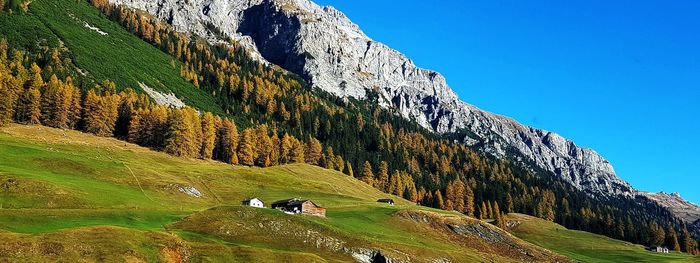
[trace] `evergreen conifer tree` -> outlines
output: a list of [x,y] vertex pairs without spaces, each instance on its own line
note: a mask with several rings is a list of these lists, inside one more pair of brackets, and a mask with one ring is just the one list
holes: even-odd
[[305,147],[305,161],[309,164],[315,165],[319,165],[320,160],[322,156],[322,146],[320,142],[320,141],[315,138],[310,138],[312,139],[309,139]]
[[351,163],[348,161],[347,160],[345,167],[345,171],[344,173],[349,176],[352,177],[354,177],[354,173]]
[[239,137],[238,131],[236,125],[228,119],[224,118],[221,122],[221,125],[218,130],[217,142],[217,146],[216,150],[218,158],[223,161],[235,165],[239,163],[239,159],[237,153]]
[[196,132],[195,133],[196,128],[187,109],[178,109],[173,111],[168,120],[168,129],[166,134],[165,147],[166,152],[176,156],[189,157],[197,157],[200,149]]
[[248,128],[243,131],[238,147],[238,155],[239,163],[243,165],[252,166],[255,164],[256,155],[255,148],[255,132],[252,128]]
[[382,191],[387,192],[389,183],[389,177],[388,164],[385,160],[380,163],[379,170],[377,176],[376,188]]
[[213,155],[214,147],[215,149],[217,131],[218,127],[216,125],[215,119],[212,113],[207,112],[203,114],[202,118],[201,128],[202,126],[202,142],[200,154],[200,157],[204,159],[211,159]]
[[369,161],[365,161],[361,172],[360,180],[371,186],[374,186],[374,177],[372,169],[372,167]]
[[434,207],[436,207],[441,209],[445,209],[445,206],[443,198],[441,192],[438,190],[436,190],[434,196],[434,202],[435,200]]
[[483,200],[480,208],[479,219],[481,219],[483,220],[488,218],[489,217],[488,212],[488,210],[485,202]]
[[467,186],[466,186],[465,190],[464,201],[464,208],[465,206],[464,213],[468,216],[473,217],[476,215],[475,214],[474,193],[471,187]]
[[273,145],[272,140],[268,134],[269,134],[268,126],[264,124],[258,126],[255,130],[255,152],[256,157],[255,164],[261,167],[267,167],[272,165],[272,160],[271,156]]
[[305,163],[305,148],[301,141],[300,141],[293,137],[291,137],[292,147],[290,154],[291,154],[291,162],[296,163]]
[[39,124],[41,120],[41,94],[38,88],[34,87],[25,90],[21,97],[19,99],[17,108],[16,113],[16,118],[18,122],[26,124]]
[[679,243],[677,234],[675,230],[672,225],[669,225],[666,232],[666,245],[669,249],[678,252],[682,251],[681,250],[680,243]]

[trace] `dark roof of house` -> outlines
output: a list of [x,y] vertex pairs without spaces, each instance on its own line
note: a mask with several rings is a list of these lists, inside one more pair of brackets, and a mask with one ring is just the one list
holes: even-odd
[[251,198],[247,198],[241,201],[245,202],[252,201],[250,200],[256,199],[260,200],[262,203],[262,199],[255,197]]
[[290,199],[286,199],[277,201],[271,204],[274,205],[285,205],[290,206],[297,205],[301,205],[306,202],[310,202],[314,205],[318,207],[320,207],[312,201],[304,199],[294,198]]
[[299,205],[307,201],[308,200],[302,200],[297,198],[294,198],[290,199],[286,199],[277,201],[271,204],[274,205]]
[[393,199],[385,198],[381,199],[378,199],[377,202],[389,202],[393,203],[394,201]]

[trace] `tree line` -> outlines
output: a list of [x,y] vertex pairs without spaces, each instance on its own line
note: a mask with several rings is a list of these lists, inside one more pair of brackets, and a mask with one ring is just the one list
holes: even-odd
[[[572,187],[548,172],[524,167],[480,153],[466,146],[435,135],[400,117],[395,113],[377,106],[378,95],[369,90],[369,99],[362,101],[342,99],[318,90],[312,90],[299,78],[250,59],[244,49],[235,43],[211,45],[204,40],[173,30],[168,24],[130,9],[106,4],[95,3],[107,16],[147,42],[183,62],[181,75],[203,90],[215,95],[226,112],[235,112],[302,138],[314,138],[320,140],[326,148],[320,162],[324,166],[338,168],[338,164],[324,161],[335,159],[326,155],[338,154],[346,159],[345,165],[340,170],[382,190],[428,206],[457,211],[480,218],[495,218],[503,213],[520,212],[557,222],[571,228],[584,230],[638,243],[653,244],[650,235],[654,224],[668,226],[680,231],[684,226],[667,211],[648,201],[642,200],[643,206],[634,200],[615,198],[608,200],[598,200]],[[493,212],[496,203],[501,213]],[[687,245],[689,253],[693,246]],[[480,206],[487,209],[473,209]]]
[[[230,163],[265,166],[294,162],[305,162],[345,172],[385,192],[397,195],[426,206],[458,211],[477,218],[492,219],[501,227],[505,225],[504,214],[514,212],[524,213],[557,222],[570,228],[588,231],[647,245],[652,245],[653,224],[665,229],[672,228],[682,236],[683,225],[665,210],[650,202],[638,202],[621,198],[599,200],[573,188],[550,173],[498,159],[458,143],[446,136],[437,136],[387,110],[376,106],[376,95],[369,91],[370,97],[366,102],[340,98],[311,88],[295,75],[255,62],[238,45],[210,45],[206,41],[173,31],[169,25],[128,9],[104,4],[101,8],[107,16],[146,41],[183,62],[180,75],[216,98],[228,116],[215,116],[189,109],[170,109],[151,104],[147,97],[123,89],[119,92],[102,82],[97,85],[75,85],[82,87],[81,97],[86,97],[92,89],[99,101],[117,100],[117,119],[111,134],[139,144],[182,156],[210,158]],[[40,60],[43,79],[50,79],[57,66]],[[122,106],[123,97],[129,97],[133,108]],[[65,83],[69,74],[56,73]],[[86,129],[82,118],[77,125],[77,129]],[[74,82],[82,81],[80,74],[73,74]],[[686,244],[684,251],[691,251],[693,246]],[[114,112],[108,107],[107,116]]]
[[27,11],[28,7],[30,1],[24,0],[0,0],[0,10],[2,10],[12,12]]
[[[84,92],[75,86],[71,77],[60,79],[50,69],[45,71],[34,62],[26,69],[23,62],[32,58],[18,51],[8,58],[8,45],[4,40],[0,45],[0,126],[13,122],[24,124],[39,124],[56,128],[75,129],[101,136],[114,136],[144,146],[163,151],[176,156],[218,160],[229,163],[264,167],[289,163],[306,163],[319,165],[323,155],[321,143],[312,137],[305,143],[287,134],[279,134],[265,124],[240,130],[230,119],[214,115],[208,112],[201,113],[189,107],[179,109],[166,107],[154,104],[150,98],[143,94],[138,94],[130,88],[117,93],[116,84],[110,81],[105,81]],[[332,161],[325,161],[327,164],[344,161],[340,155],[333,155]]]

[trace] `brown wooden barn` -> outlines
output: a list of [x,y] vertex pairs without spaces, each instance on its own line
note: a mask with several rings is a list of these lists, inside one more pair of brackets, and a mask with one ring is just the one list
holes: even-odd
[[319,206],[309,200],[303,200],[296,198],[291,199],[287,199],[274,202],[271,206],[273,209],[277,209],[291,214],[303,214],[322,217],[325,217],[326,209]]

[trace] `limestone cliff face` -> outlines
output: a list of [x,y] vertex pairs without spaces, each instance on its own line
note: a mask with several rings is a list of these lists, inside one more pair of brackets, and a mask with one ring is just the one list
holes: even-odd
[[331,7],[322,7],[308,0],[108,0],[113,3],[144,10],[173,25],[176,30],[190,32],[206,38],[212,42],[221,41],[215,30],[244,44],[256,58],[281,66],[304,77],[314,86],[340,96],[349,96],[361,99],[365,97],[368,89],[380,93],[380,104],[384,107],[394,109],[404,117],[414,120],[424,127],[439,133],[455,132],[464,128],[474,134],[463,142],[468,144],[481,143],[486,151],[501,157],[510,155],[535,164],[563,178],[578,188],[592,193],[634,195],[636,191],[628,184],[618,178],[609,162],[592,150],[582,148],[556,134],[522,125],[511,119],[483,111],[460,100],[453,90],[448,86],[443,76],[434,71],[419,68],[409,59],[399,52],[369,38],[341,12]]
[[672,193],[670,194],[662,192],[658,193],[640,192],[639,195],[644,196],[656,202],[662,206],[667,208],[675,215],[690,225],[696,225],[696,227],[700,228],[700,207],[697,205],[684,199],[677,193]]

